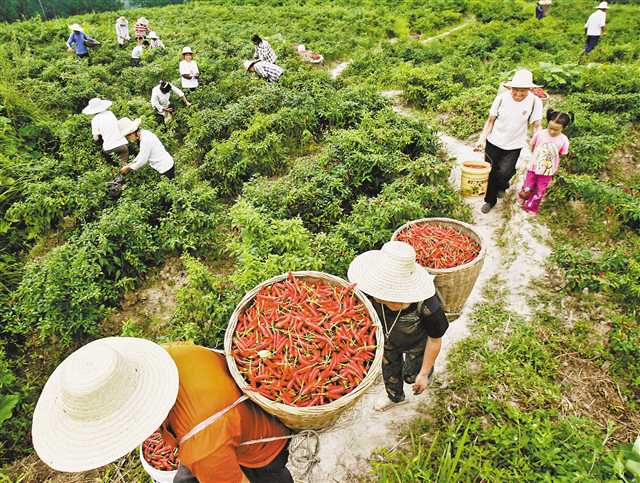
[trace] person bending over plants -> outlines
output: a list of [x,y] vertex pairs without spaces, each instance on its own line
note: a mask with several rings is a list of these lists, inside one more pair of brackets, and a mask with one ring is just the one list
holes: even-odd
[[435,362],[441,348],[441,340],[449,325],[440,300],[436,293],[432,275],[416,262],[416,252],[407,242],[389,241],[379,250],[368,251],[356,257],[351,263],[348,270],[349,281],[356,284],[357,288],[373,298],[373,305],[382,323],[385,337],[382,367],[384,383],[387,394],[375,404],[375,410],[384,411],[405,402],[403,383],[412,384],[414,394],[421,394],[431,382]]
[[258,34],[254,34],[251,39],[255,47],[254,52],[253,59],[268,62],[274,64],[276,63],[277,57],[275,52],[267,40],[261,38]]
[[268,62],[259,60],[249,60],[244,62],[244,66],[247,72],[254,72],[260,77],[267,80],[269,82],[277,82],[284,72],[284,70],[279,66],[273,63]]
[[143,40],[139,38],[137,40],[137,45],[132,49],[130,62],[132,67],[139,67],[141,64],[141,59],[145,49],[149,49],[151,43],[146,39]]
[[167,152],[159,138],[153,133],[147,130],[140,129],[141,119],[132,120],[126,117],[118,120],[118,125],[121,135],[125,137],[130,142],[139,142],[139,153],[132,163],[122,167],[119,172],[124,176],[133,170],[135,171],[148,164],[156,171],[169,179],[173,179],[175,175],[174,166],[174,161],[171,155]]
[[[33,445],[41,460],[55,470],[66,472],[88,471],[108,464],[128,454],[160,432],[163,445],[170,451],[175,448],[181,465],[173,481],[187,483],[294,483],[287,467],[289,432],[277,419],[265,412],[243,396],[228,371],[224,357],[203,347],[185,343],[170,344],[163,347],[145,339],[126,337],[107,337],[90,342],[67,357],[55,370],[43,388],[34,412],[32,426]],[[167,458],[163,453],[147,463],[161,467]]]
[[118,155],[121,162],[127,162],[129,156],[127,140],[120,133],[116,116],[108,109],[112,106],[112,101],[93,97],[82,111],[83,114],[92,116],[91,124],[93,137],[94,141],[101,143],[103,152],[110,162],[113,154]]
[[558,170],[560,162],[560,157],[568,153],[569,143],[568,137],[562,133],[572,121],[573,114],[555,111],[548,109],[546,116],[548,123],[547,128],[537,132],[531,139],[530,145],[533,156],[528,166],[524,183],[518,197],[525,211],[535,214],[539,213],[539,207],[553,176]]
[[169,123],[172,118],[173,109],[170,104],[171,93],[177,95],[181,100],[185,106],[189,107],[191,104],[186,98],[183,92],[178,88],[169,82],[161,80],[159,84],[154,87],[151,94],[150,103],[155,110],[159,121],[165,124]]
[[483,205],[481,209],[482,213],[487,213],[497,204],[497,198],[502,197],[516,171],[516,163],[527,140],[528,125],[534,125],[534,134],[540,130],[542,115],[542,101],[531,92],[532,88],[540,87],[533,83],[533,75],[529,70],[523,69],[516,72],[511,81],[503,85],[509,90],[497,96],[493,102],[486,122],[477,144],[474,149],[478,151],[484,149],[486,161],[491,164],[491,169]]

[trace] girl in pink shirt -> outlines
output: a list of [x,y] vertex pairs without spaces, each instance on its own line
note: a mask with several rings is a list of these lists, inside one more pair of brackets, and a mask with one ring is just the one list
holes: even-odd
[[528,166],[524,183],[519,195],[522,206],[525,211],[536,214],[539,212],[539,207],[553,176],[559,169],[560,157],[568,153],[569,143],[567,136],[563,134],[564,129],[572,122],[572,114],[550,110],[545,114],[548,122],[547,128],[538,132],[532,137],[530,145],[533,156]]

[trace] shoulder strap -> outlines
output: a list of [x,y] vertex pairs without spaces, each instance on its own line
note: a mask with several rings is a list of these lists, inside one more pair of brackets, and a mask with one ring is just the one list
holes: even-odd
[[179,445],[183,444],[188,440],[214,423],[229,411],[249,398],[247,395],[243,395],[236,400],[236,401],[219,411],[215,413],[209,417],[198,424],[186,434],[179,440]]
[[531,118],[536,106],[537,99],[539,99],[535,94],[531,93],[531,94],[533,97],[533,99],[531,111],[528,117],[527,123],[527,127],[531,122]]

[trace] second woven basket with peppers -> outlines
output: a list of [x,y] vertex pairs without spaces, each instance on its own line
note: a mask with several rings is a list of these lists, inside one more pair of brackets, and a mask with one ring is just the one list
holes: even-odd
[[373,382],[380,369],[383,349],[381,326],[373,307],[363,294],[340,278],[320,272],[296,272],[275,277],[261,284],[245,296],[232,316],[225,337],[225,351],[230,372],[244,393],[268,412],[280,418],[284,424],[294,429],[317,429],[329,425],[348,407],[352,405]]

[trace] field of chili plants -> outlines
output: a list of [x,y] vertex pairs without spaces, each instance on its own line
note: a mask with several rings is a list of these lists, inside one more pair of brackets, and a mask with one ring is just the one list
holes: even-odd
[[[30,453],[29,430],[32,410],[45,378],[67,354],[93,338],[116,334],[147,336],[160,342],[184,338],[219,348],[229,316],[245,292],[268,277],[292,270],[322,270],[343,276],[353,255],[388,240],[395,228],[410,219],[431,214],[469,218],[469,210],[445,182],[450,168],[433,131],[424,124],[399,118],[370,85],[353,86],[331,80],[325,69],[303,64],[291,46],[300,41],[332,61],[358,48],[372,48],[381,41],[404,35],[409,26],[430,32],[458,19],[466,2],[442,1],[417,14],[409,1],[398,10],[391,2],[311,2],[307,5],[260,2],[223,2],[127,11],[129,19],[145,14],[168,48],[145,54],[141,68],[129,68],[129,48],[119,50],[112,32],[115,18],[123,12],[94,14],[46,22],[34,20],[0,26],[0,275],[0,425],[0,463],[3,467]],[[91,140],[90,119],[79,112],[95,96],[113,100],[113,112],[119,117],[142,117],[144,126],[156,133],[176,160],[176,180],[161,179],[149,168],[130,175],[119,199],[109,197],[107,186],[117,172]],[[178,256],[187,275],[187,283],[176,292],[177,306],[167,325],[160,328],[131,319],[120,325],[112,322],[123,301],[168,259]],[[158,125],[149,102],[151,88],[162,79],[178,82],[179,53],[186,44],[196,51],[203,85],[189,96],[192,107],[178,107],[174,122],[166,128]],[[243,72],[241,62],[252,55],[250,37],[256,31],[269,39],[287,73],[279,84],[268,84]],[[86,62],[64,51],[68,23],[76,21],[104,44]],[[435,8],[448,7],[448,20],[431,23]]]
[[[319,270],[342,276],[356,253],[381,246],[405,221],[441,215],[471,222],[471,210],[447,183],[451,166],[441,149],[436,130],[465,139],[479,132],[499,84],[518,67],[528,67],[551,96],[549,105],[576,113],[576,123],[567,131],[573,145],[542,209],[554,236],[553,279],[540,290],[546,308],[502,337],[504,322],[511,319],[499,302],[478,309],[473,336],[453,354],[453,384],[441,394],[434,418],[416,422],[408,450],[381,454],[371,476],[380,481],[537,481],[543,472],[555,481],[602,481],[615,479],[629,434],[638,429],[626,414],[640,411],[640,315],[640,178],[638,174],[640,91],[639,5],[612,3],[607,35],[588,58],[580,57],[584,22],[593,6],[591,1],[555,2],[551,16],[536,22],[532,2],[463,0],[337,1],[218,0],[166,7],[87,15],[45,22],[33,20],[0,26],[0,465],[16,480],[15,462],[32,454],[29,436],[32,409],[46,377],[67,354],[94,338],[117,334],[148,337],[159,342],[184,339],[220,348],[229,317],[244,294],[266,279],[291,270]],[[141,117],[144,125],[158,135],[176,161],[176,180],[161,179],[149,168],[130,174],[120,199],[111,199],[106,188],[117,172],[91,140],[90,120],[79,111],[95,96],[112,99],[115,116]],[[626,403],[603,411],[615,424],[586,413],[572,418],[558,408],[563,399],[561,358],[569,351],[604,369]],[[175,290],[176,307],[162,326],[138,317],[114,324],[127,296],[151,281],[166,261],[178,258],[187,280]],[[193,107],[177,106],[173,124],[160,127],[149,103],[150,90],[162,79],[178,82],[179,53],[187,44],[196,52],[202,87],[188,95]],[[146,16],[168,49],[145,53],[140,68],[129,68],[129,49],[118,49],[112,26],[118,15]],[[243,72],[240,61],[252,56],[250,37],[256,31],[270,40],[286,73],[278,83],[268,84]],[[66,53],[64,45],[71,21],[104,43],[87,62]],[[327,63],[354,60],[341,77],[333,81],[325,68],[303,63],[292,48],[296,42],[323,54]],[[401,88],[404,102],[421,111],[430,123],[399,117],[378,91]],[[579,318],[571,328],[551,306],[573,306]],[[429,36],[463,25],[451,35],[424,42]],[[488,343],[504,345],[504,350],[487,350]],[[594,339],[594,317],[603,328]],[[468,369],[475,359],[482,370]]]

